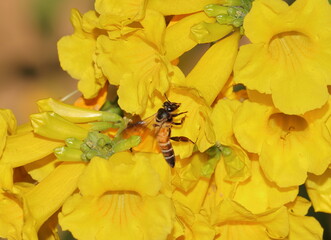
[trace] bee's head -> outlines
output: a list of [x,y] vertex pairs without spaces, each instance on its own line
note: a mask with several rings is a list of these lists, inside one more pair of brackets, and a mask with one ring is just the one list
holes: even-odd
[[170,102],[169,100],[163,103],[163,108],[168,112],[172,112],[179,108],[180,104],[181,103]]

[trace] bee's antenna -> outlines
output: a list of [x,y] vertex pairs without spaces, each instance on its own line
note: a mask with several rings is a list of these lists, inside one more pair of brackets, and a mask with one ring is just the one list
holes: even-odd
[[171,103],[171,102],[168,98],[166,94],[167,93],[164,93],[165,99],[166,97],[167,102]]

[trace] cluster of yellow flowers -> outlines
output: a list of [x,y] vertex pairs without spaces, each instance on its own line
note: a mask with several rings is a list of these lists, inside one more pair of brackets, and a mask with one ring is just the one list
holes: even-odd
[[[95,9],[82,15],[76,10],[72,10],[71,21],[75,31],[72,35],[63,37],[58,43],[59,58],[62,68],[79,81],[78,88],[84,97],[83,103],[96,98],[95,109],[70,105],[51,98],[38,101],[39,113],[32,114],[30,123],[18,126],[11,110],[0,110],[0,237],[12,240],[59,239],[59,232],[68,229],[77,240],[99,239],[183,240],[310,239],[322,239],[323,230],[317,220],[306,215],[312,203],[315,211],[331,213],[331,105],[329,87],[331,80],[331,6],[327,0],[296,0],[291,6],[281,0],[95,0]],[[182,124],[173,126],[170,136],[184,136],[193,142],[172,142],[177,164],[172,169],[161,154],[140,146],[143,137],[133,135],[127,138],[123,134],[130,118],[138,115],[142,119],[153,116],[166,100],[181,104],[177,112],[187,112],[173,119],[185,119]],[[184,65],[180,56],[202,43],[209,47],[186,77],[180,66]],[[118,105],[104,103],[109,83],[117,88]],[[312,202],[298,195],[298,187],[304,184]],[[151,150],[155,143],[155,137],[153,142],[145,143]]]

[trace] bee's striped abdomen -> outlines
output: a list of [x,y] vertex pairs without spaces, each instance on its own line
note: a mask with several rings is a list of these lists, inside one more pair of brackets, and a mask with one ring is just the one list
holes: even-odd
[[163,142],[159,141],[159,145],[163,155],[168,164],[172,167],[176,166],[175,165],[175,157],[174,150],[173,150],[171,142],[170,143],[169,138],[167,142]]
[[156,137],[161,151],[165,159],[170,166],[173,167],[175,166],[175,156],[174,151],[171,144],[170,140],[171,124],[166,122],[167,123],[163,123],[161,128],[156,127],[158,131],[158,133]]

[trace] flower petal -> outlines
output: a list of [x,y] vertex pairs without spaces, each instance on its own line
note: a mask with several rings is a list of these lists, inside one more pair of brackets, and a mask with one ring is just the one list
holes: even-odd
[[204,21],[208,21],[208,17],[203,12],[199,12],[185,17],[173,24],[168,26],[166,30],[165,41],[166,57],[171,61],[179,57],[184,53],[188,51],[198,44],[193,40],[190,36],[190,28],[194,25],[200,22]]
[[[153,196],[157,195],[161,187],[161,182],[158,175],[152,167],[146,155],[140,156],[138,153],[137,156],[127,152],[121,152],[113,155],[108,161],[98,157],[93,158],[88,166],[87,170],[82,175],[82,177],[79,182],[79,187],[83,195],[90,195],[99,196],[110,189],[113,191],[133,191],[138,193],[143,196],[146,195]],[[99,176],[97,178],[93,176]],[[153,184],[149,183],[153,182]]]
[[114,0],[96,0],[95,3],[95,7],[96,11],[100,14],[105,14],[114,16],[118,17],[118,20],[122,22],[127,23],[142,19],[144,16],[146,4],[146,0],[124,0],[120,1]]
[[[298,197],[294,203],[290,205],[289,217],[290,229],[290,239],[306,239],[319,240],[323,238],[323,230],[321,226],[317,220],[313,217],[304,216],[307,212],[310,205],[309,201],[303,198]],[[307,211],[302,211],[303,208]],[[308,209],[307,207],[308,204]]]
[[308,174],[308,177],[306,183],[306,187],[309,197],[311,200],[313,205],[316,212],[322,212],[331,213],[331,204],[330,200],[331,194],[331,170],[329,167],[322,175],[318,175]]
[[72,35],[63,37],[59,40],[57,44],[60,63],[62,68],[69,73],[72,77],[80,80],[78,84],[78,89],[83,93],[85,98],[91,98],[96,97],[100,89],[105,85],[106,79],[101,75],[99,75],[98,70],[94,64],[94,55],[96,48],[96,42],[95,37],[91,34],[86,33],[82,28],[83,22],[82,18],[77,10],[72,10],[72,14],[71,19],[73,24],[75,28],[75,33]]
[[[236,138],[242,147],[246,149],[247,151],[255,153],[259,153],[261,151],[262,145],[264,141],[268,134],[268,119],[271,114],[275,111],[273,108],[269,108],[254,102],[245,101],[235,114],[233,120],[233,128]],[[252,118],[252,113],[254,113],[254,118]]]
[[149,0],[148,3],[148,8],[154,9],[160,12],[164,15],[177,15],[190,13],[199,11],[203,10],[204,6],[206,5],[215,3],[215,4],[224,2],[221,0],[203,0],[199,1],[191,0],[180,1],[174,0]]
[[[76,190],[78,178],[82,172],[85,167],[85,163],[62,163],[47,177],[35,187],[25,195],[27,205],[30,211],[31,217],[32,215],[36,222],[36,230],[52,215],[61,207],[66,199]],[[59,179],[61,179],[61,184],[59,184]]]
[[132,154],[128,152],[115,153],[109,160],[102,159],[97,157],[93,158],[80,178],[78,186],[81,192],[72,196],[64,205],[62,212],[59,216],[62,229],[69,229],[77,239],[89,239],[93,238],[101,240],[108,239],[111,235],[111,239],[165,239],[170,233],[173,227],[174,215],[174,210],[173,205],[170,199],[160,193],[161,188],[161,184],[159,176],[150,163],[149,159],[147,158],[148,154]]
[[54,141],[37,136],[31,132],[28,132],[20,134],[7,137],[7,145],[2,157],[1,162],[11,164],[12,167],[22,166],[40,159],[52,153],[54,148],[61,146],[63,143],[58,141]]
[[[253,3],[252,9],[245,18],[244,24],[245,32],[252,43],[241,47],[234,69],[235,82],[242,83],[248,87],[248,89],[257,90],[262,93],[272,94],[272,98],[275,105],[281,111],[287,114],[302,114],[311,110],[319,108],[328,101],[328,97],[327,85],[330,83],[330,68],[324,64],[331,59],[330,26],[323,23],[331,21],[331,7],[326,0],[318,0],[314,5],[311,1],[303,0],[298,0],[293,4],[289,6],[284,2],[274,0],[270,1],[266,0],[258,0]],[[307,22],[307,18],[312,20]]]
[[9,133],[13,133],[16,129],[16,119],[11,110],[5,109],[0,109],[0,158],[1,156],[6,143],[7,136]]
[[[206,100],[207,104],[210,105],[215,99],[229,78],[231,73],[232,73],[233,65],[237,55],[239,36],[238,31],[230,36],[214,44],[202,57],[196,65],[192,70],[187,77],[186,81],[188,86],[197,89],[202,97]],[[208,78],[208,84],[204,81],[201,80]]]
[[230,146],[228,145],[234,144],[233,120],[233,116],[241,104],[238,100],[221,99],[214,105],[211,117],[213,124],[214,132],[215,130],[216,139],[220,144]]

